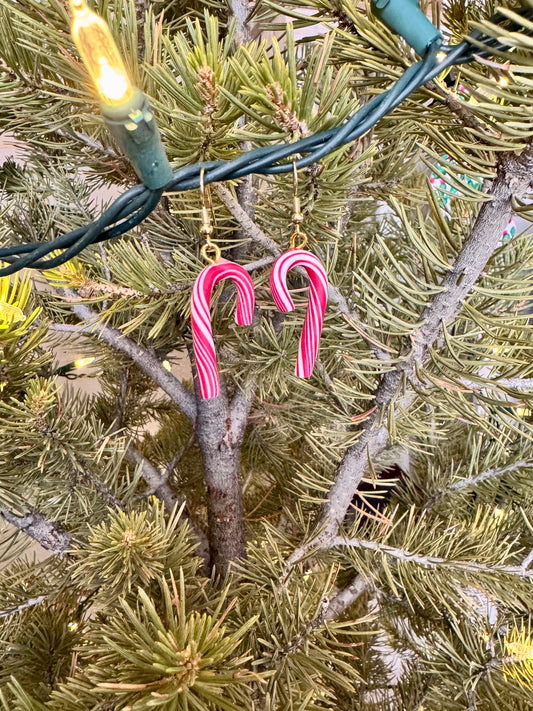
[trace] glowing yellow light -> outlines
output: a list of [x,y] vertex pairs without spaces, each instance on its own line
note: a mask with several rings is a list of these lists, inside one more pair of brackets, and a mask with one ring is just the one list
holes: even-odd
[[99,83],[99,89],[106,97],[115,100],[119,100],[123,98],[128,89],[128,79],[116,69],[110,66],[105,58],[101,57],[100,59],[101,71]]
[[134,94],[134,89],[129,79],[125,68],[113,38],[105,21],[89,9],[84,0],[70,0],[73,17],[71,28],[72,36],[82,59],[94,83],[104,102],[115,105],[128,102]]
[[25,321],[26,317],[22,309],[17,306],[1,301],[0,302],[0,318],[7,322],[12,323],[16,322]]
[[77,630],[79,625],[78,624],[78,623],[74,621],[69,623],[68,624],[68,630],[72,632]]
[[521,417],[523,416],[527,416],[531,414],[531,412],[528,408],[522,407],[520,407],[515,409],[515,411],[517,415]]
[[312,572],[310,569],[306,569],[304,572],[303,579],[305,581],[307,581],[310,577]]
[[171,365],[169,361],[167,360],[163,360],[162,364],[165,369],[170,372],[171,370]]
[[500,508],[495,508],[493,511],[493,516],[499,520],[501,520],[505,515],[505,510]]
[[75,360],[74,364],[76,368],[83,368],[91,364],[95,359],[95,357],[84,357],[86,358],[82,358]]
[[509,84],[509,80],[507,77],[503,76],[499,78],[498,83],[501,86],[508,86]]
[[495,354],[497,354],[501,352],[501,347],[499,346],[494,346],[492,349],[492,353]]
[[525,661],[533,658],[533,645],[519,641],[507,643],[508,649],[517,661]]
[[447,56],[446,52],[441,51],[436,54],[436,61],[440,63],[445,60]]

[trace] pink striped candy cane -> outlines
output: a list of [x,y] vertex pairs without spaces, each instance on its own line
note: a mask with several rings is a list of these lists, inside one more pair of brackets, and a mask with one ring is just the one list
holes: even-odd
[[248,325],[252,323],[255,299],[253,283],[249,275],[242,266],[220,258],[218,261],[205,267],[196,279],[191,296],[191,318],[194,350],[196,363],[200,395],[202,399],[208,399],[216,397],[220,394],[220,384],[211,324],[210,301],[212,290],[221,280],[230,279],[235,283],[237,290],[236,322],[240,325]]
[[323,266],[319,259],[309,251],[301,249],[290,249],[279,257],[274,264],[270,276],[270,286],[276,305],[280,311],[287,312],[294,311],[295,307],[286,285],[287,272],[295,266],[301,266],[305,268],[309,277],[309,299],[308,308],[300,340],[295,373],[297,377],[306,378],[311,376],[318,351],[319,344],[327,301],[328,285],[327,275]]

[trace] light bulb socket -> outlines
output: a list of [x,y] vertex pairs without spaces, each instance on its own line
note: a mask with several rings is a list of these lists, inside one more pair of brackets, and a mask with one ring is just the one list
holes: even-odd
[[154,114],[145,95],[140,90],[135,89],[133,96],[126,102],[120,105],[112,105],[102,102],[101,108],[106,124],[123,152],[127,156],[140,179],[147,187],[154,190],[164,188],[172,179],[173,173],[162,143],[160,134],[155,121]]
[[403,37],[406,41],[422,58],[425,54],[428,47],[437,39],[442,37],[438,29],[426,16],[421,9],[418,0],[371,0],[372,13],[389,29]]

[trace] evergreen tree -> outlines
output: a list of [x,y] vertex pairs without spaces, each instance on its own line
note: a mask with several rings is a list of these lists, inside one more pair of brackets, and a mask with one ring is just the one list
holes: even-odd
[[[214,239],[227,258],[244,265],[254,281],[258,302],[252,327],[234,327],[234,287],[217,291],[212,313],[223,393],[214,400],[199,399],[191,342],[189,294],[202,265],[200,192],[168,193],[151,216],[126,236],[90,247],[62,267],[0,280],[0,512],[3,520],[0,592],[0,704],[5,711],[227,711],[238,710],[493,711],[530,709],[533,704],[533,556],[532,333],[529,315],[533,253],[527,228],[503,235],[513,214],[532,220],[533,136],[531,22],[504,10],[522,32],[491,24],[492,2],[451,0],[424,8],[450,42],[458,42],[476,26],[510,45],[494,57],[447,70],[414,93],[358,141],[299,172],[299,190],[310,249],[324,262],[331,285],[316,373],[306,381],[293,376],[306,302],[308,281],[296,273],[289,280],[300,307],[284,317],[276,309],[267,284],[271,263],[290,244],[293,175],[255,176],[213,185]],[[246,0],[138,2],[108,1],[94,8],[108,21],[133,80],[150,97],[173,169],[202,160],[230,159],[251,148],[289,142],[341,124],[361,105],[390,86],[416,59],[411,48],[370,13],[369,7],[344,0],[265,0],[249,8]],[[69,12],[60,0],[0,0],[0,130],[16,138],[26,158],[2,165],[1,244],[49,240],[93,220],[101,210],[94,193],[103,187],[120,193],[138,180],[101,121],[97,99],[69,34]],[[54,346],[67,344],[92,362],[99,390],[83,396],[67,380],[83,371],[58,366]],[[34,541],[49,554],[43,562],[23,553]]]

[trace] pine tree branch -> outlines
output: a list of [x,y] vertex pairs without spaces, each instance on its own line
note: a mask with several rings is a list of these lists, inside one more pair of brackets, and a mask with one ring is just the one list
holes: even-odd
[[500,478],[509,473],[525,468],[529,468],[533,467],[533,460],[521,460],[506,466],[487,470],[472,476],[466,477],[439,491],[430,498],[424,507],[424,511],[430,509],[437,501],[446,496],[467,489],[475,487],[482,483],[495,479]]
[[453,113],[460,119],[461,125],[475,130],[482,134],[487,132],[488,128],[486,124],[478,119],[472,111],[468,109],[468,104],[464,101],[460,100],[455,93],[448,90],[434,80],[429,82],[426,86],[429,90],[438,95]]
[[185,454],[190,448],[193,444],[196,438],[196,434],[194,431],[187,443],[181,447],[168,464],[162,477],[163,481],[167,482],[170,477],[177,466]]
[[147,458],[142,453],[138,448],[130,444],[127,448],[126,453],[126,457],[131,461],[141,467],[141,471],[144,481],[148,484],[149,488],[148,495],[153,494],[164,503],[167,510],[172,511],[176,506],[179,507],[183,502],[172,490],[164,478]]
[[75,139],[79,141],[94,152],[98,152],[106,156],[115,160],[123,160],[122,156],[118,154],[110,148],[106,147],[99,141],[90,137],[84,133],[77,131],[72,128],[68,130],[57,128],[50,132],[69,140]]
[[336,595],[329,600],[329,603],[323,615],[324,621],[331,621],[341,616],[350,606],[356,602],[363,593],[370,589],[370,584],[358,573],[347,586],[339,591]]
[[[134,446],[130,444],[126,451],[126,457],[131,461],[140,466],[143,478],[150,488],[150,494],[154,495],[163,502],[167,511],[170,512],[184,503],[172,490],[164,476],[162,476],[149,460]],[[205,561],[209,559],[207,538],[201,529],[198,528],[189,516],[186,517],[193,534],[197,539],[199,544],[196,553]]]
[[[84,304],[79,303],[79,297],[73,291],[65,290],[68,296],[78,302],[70,304],[73,312],[80,320],[85,322],[77,331],[100,337],[106,344],[128,356],[164,391],[193,424],[196,417],[196,406],[194,397],[186,387],[170,372],[165,369],[157,357],[116,329],[98,322],[99,315]],[[71,330],[61,328],[62,324],[54,324],[55,330]]]
[[526,556],[521,565],[522,568],[525,569],[529,568],[529,567],[533,561],[533,550],[531,550],[527,556]]
[[242,265],[244,269],[248,272],[252,272],[256,270],[261,269],[272,264],[275,260],[276,256],[267,256],[249,263]]
[[0,619],[12,617],[21,612],[31,607],[34,607],[41,604],[46,600],[46,596],[42,595],[37,597],[28,599],[24,602],[16,606],[0,611]]
[[518,377],[512,378],[499,378],[496,380],[489,380],[481,382],[461,376],[458,380],[460,383],[474,390],[479,391],[485,389],[497,389],[506,388],[524,391],[533,390],[533,378],[522,378]]
[[211,566],[215,569],[217,574],[224,577],[229,570],[232,561],[244,558],[246,554],[244,502],[240,473],[241,447],[248,418],[256,387],[254,380],[247,384],[242,390],[238,390],[230,404],[228,401],[224,379],[221,377],[221,392],[218,397],[204,400],[199,395],[197,371],[193,346],[187,345],[191,366],[198,414],[195,425],[196,438],[202,454],[204,469],[204,480],[207,488],[208,534]]
[[72,541],[72,535],[60,524],[56,522],[50,522],[40,513],[35,511],[21,514],[16,513],[3,506],[0,510],[0,517],[10,524],[30,537],[38,543],[43,548],[57,554],[63,554],[70,549]]
[[122,428],[123,424],[126,404],[130,369],[129,367],[125,367],[120,374],[119,385],[119,390],[117,398],[116,414],[111,430],[112,432],[116,432]]
[[524,197],[530,189],[533,176],[533,149],[530,144],[520,155],[502,154],[498,160],[496,177],[488,186],[487,192],[493,199],[482,204],[470,234],[441,283],[441,289],[424,309],[419,320],[422,324],[412,332],[394,369],[384,374],[377,389],[374,404],[376,408],[363,423],[358,441],[346,450],[324,505],[318,532],[310,541],[295,549],[286,562],[283,579],[288,575],[293,565],[307,555],[310,550],[326,547],[342,525],[346,513],[371,460],[383,451],[390,441],[386,422],[391,413],[398,417],[417,397],[411,385],[423,386],[415,372],[422,369],[428,357],[429,348],[441,333],[442,326],[452,320],[459,311],[463,302],[475,285],[493,251],[497,246],[513,211],[512,199]]
[[[169,512],[185,503],[181,498],[176,495],[168,483],[169,476],[188,446],[194,441],[194,433],[187,445],[178,452],[179,459],[174,458],[162,476],[148,459],[131,442],[126,449],[126,457],[131,461],[140,466],[143,478],[150,488],[146,495],[152,494],[162,501]],[[117,401],[117,414],[110,432],[116,432],[122,427],[127,394],[128,386],[129,368],[124,368],[120,377],[120,386]],[[192,521],[188,515],[189,524],[199,543],[197,553],[206,561],[208,557],[208,548],[207,539],[204,534]]]
[[223,184],[216,184],[214,188],[218,196],[250,239],[264,248],[276,257],[280,255],[282,251],[275,241],[266,234],[261,229],[251,218],[244,209],[234,197],[229,189]]
[[327,548],[338,547],[348,547],[374,551],[404,562],[412,562],[427,568],[441,568],[458,569],[473,573],[480,573],[489,574],[496,573],[515,576],[527,579],[533,579],[533,570],[529,570],[522,566],[489,565],[472,561],[453,561],[437,556],[423,555],[406,550],[358,538],[346,538],[342,536],[334,536],[328,544]]
[[342,615],[370,586],[360,575],[356,575],[349,585],[338,592],[335,596],[330,599],[324,598],[322,602],[322,610],[318,616],[306,623],[302,632],[297,635],[288,643],[283,651],[284,656],[295,653],[314,632],[329,622],[333,621]]
[[83,461],[79,461],[79,466],[83,477],[98,493],[108,506],[114,508],[123,509],[124,507],[123,503],[115,496],[110,488],[93,472],[87,466]]

